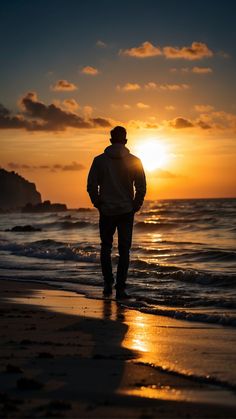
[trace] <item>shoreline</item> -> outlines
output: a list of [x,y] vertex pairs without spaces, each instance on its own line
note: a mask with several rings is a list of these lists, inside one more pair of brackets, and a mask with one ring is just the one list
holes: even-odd
[[[213,334],[216,339],[218,326],[214,327],[198,324],[187,328],[185,321],[146,314],[126,308],[112,300],[102,300],[90,299],[79,294],[38,283],[0,280],[1,298],[1,339],[3,343],[1,353],[1,387],[3,412],[9,417],[23,417],[27,415],[37,418],[40,413],[60,412],[65,417],[111,417],[138,417],[142,413],[154,418],[161,414],[163,418],[174,418],[182,414],[192,417],[233,418],[236,413],[236,404],[233,393],[215,382],[200,382],[188,376],[190,372],[186,365],[192,365],[192,371],[199,366],[199,351],[205,344],[203,335]],[[39,390],[19,389],[19,381],[23,377],[31,377],[43,385]],[[170,363],[178,363],[184,347],[190,358],[183,360],[188,364],[179,367],[186,372],[182,376],[175,371],[171,372]],[[191,346],[196,335],[201,336],[202,346],[198,343],[197,352]],[[9,364],[19,368],[22,372],[16,373],[7,371]],[[64,406],[60,406],[55,404],[59,399]]]

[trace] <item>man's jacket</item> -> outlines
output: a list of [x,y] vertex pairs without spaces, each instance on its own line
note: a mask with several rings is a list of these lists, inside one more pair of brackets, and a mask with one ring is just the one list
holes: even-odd
[[94,206],[98,208],[104,215],[116,215],[126,213],[133,211],[138,211],[142,205],[146,191],[146,182],[144,170],[140,159],[130,153],[128,149],[122,144],[112,144],[105,149],[104,153],[94,158],[88,177],[87,190]]

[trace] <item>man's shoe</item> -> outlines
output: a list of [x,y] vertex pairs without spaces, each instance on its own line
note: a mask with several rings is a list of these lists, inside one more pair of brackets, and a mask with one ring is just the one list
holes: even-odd
[[104,287],[103,292],[103,296],[106,297],[110,297],[112,294],[112,285],[109,284],[108,286],[107,283]]
[[127,299],[125,300],[132,298],[123,290],[118,290],[120,291],[116,291],[116,299],[122,300]]

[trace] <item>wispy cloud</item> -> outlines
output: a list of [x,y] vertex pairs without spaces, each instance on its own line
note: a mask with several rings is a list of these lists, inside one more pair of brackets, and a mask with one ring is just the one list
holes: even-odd
[[215,109],[214,108],[212,105],[205,105],[201,104],[203,105],[195,105],[194,107],[196,111],[202,113],[206,112],[210,112]]
[[171,105],[167,105],[166,107],[165,105],[165,109],[168,111],[174,111],[176,109],[175,106]]
[[117,86],[117,90],[120,91],[133,91],[140,90],[141,88],[141,86],[137,83],[126,83],[126,84],[122,86],[118,85]]
[[171,68],[170,71],[172,73],[178,73],[176,72],[186,73],[184,74],[188,73],[201,74],[199,75],[205,74],[209,74],[213,73],[213,69],[209,67],[201,67],[196,66],[192,67],[183,67],[178,69],[176,68]]
[[67,81],[68,80],[58,80],[55,84],[51,86],[51,90],[54,91],[58,92],[65,91],[73,91],[77,90],[77,86],[76,85],[72,83]]
[[140,109],[147,109],[151,107],[147,104],[141,103],[143,102],[139,102],[135,105]]
[[140,46],[122,50],[122,48],[119,52],[119,54],[137,58],[145,58],[164,55],[168,59],[176,59],[195,60],[199,60],[206,57],[212,57],[214,54],[212,50],[203,42],[194,42],[189,46],[178,47],[174,46],[166,46],[162,47],[153,45],[150,41],[144,41]]
[[168,90],[172,91],[185,90],[190,88],[189,84],[171,84],[167,83],[163,84],[159,84],[154,82],[149,82],[143,86],[147,89],[152,90],[156,90],[160,89],[161,90]]
[[80,71],[84,74],[94,76],[98,74],[99,73],[98,69],[92,66],[86,66]]
[[156,123],[152,123],[141,120],[137,120],[131,119],[133,120],[129,120],[126,125],[128,128],[135,129],[155,129],[155,130],[160,128],[160,126]]
[[213,111],[207,114],[201,114],[200,117],[205,122],[212,125],[216,128],[221,129],[219,130],[229,129],[235,133],[236,133],[236,115],[229,112],[221,111]]
[[176,91],[189,89],[190,86],[187,84],[161,84],[160,86],[159,84],[159,88],[162,90],[165,90]]
[[72,163],[66,164],[58,164],[58,163],[47,165],[48,164],[35,165],[20,163],[10,162],[8,163],[8,167],[13,170],[21,170],[19,169],[28,170],[40,170],[61,171],[80,171],[85,169],[86,168],[83,164],[73,161]]
[[106,48],[107,46],[107,44],[101,40],[99,40],[96,42],[96,46],[100,47],[101,48]]
[[28,92],[21,100],[20,104],[23,111],[22,113],[15,115],[11,115],[10,111],[0,104],[0,129],[19,129],[23,128],[30,131],[63,131],[70,127],[79,129],[86,128],[109,127],[111,125],[108,119],[98,117],[86,119],[78,115],[77,113],[63,110],[58,106],[54,104],[47,105],[38,100],[36,92]]
[[155,82],[149,82],[147,83],[146,83],[144,87],[147,89],[151,89],[154,90],[158,89],[159,86],[160,85]]
[[213,72],[212,68],[208,67],[193,67],[192,70],[193,73],[200,74],[209,74]]

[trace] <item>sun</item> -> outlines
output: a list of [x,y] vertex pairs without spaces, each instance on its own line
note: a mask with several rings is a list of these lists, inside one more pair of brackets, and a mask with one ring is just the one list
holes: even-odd
[[136,154],[141,160],[145,169],[149,171],[153,171],[156,169],[165,167],[169,159],[168,156],[167,150],[165,144],[162,144],[156,140],[152,139],[154,140],[148,140],[144,141],[141,143],[137,144],[136,148]]

